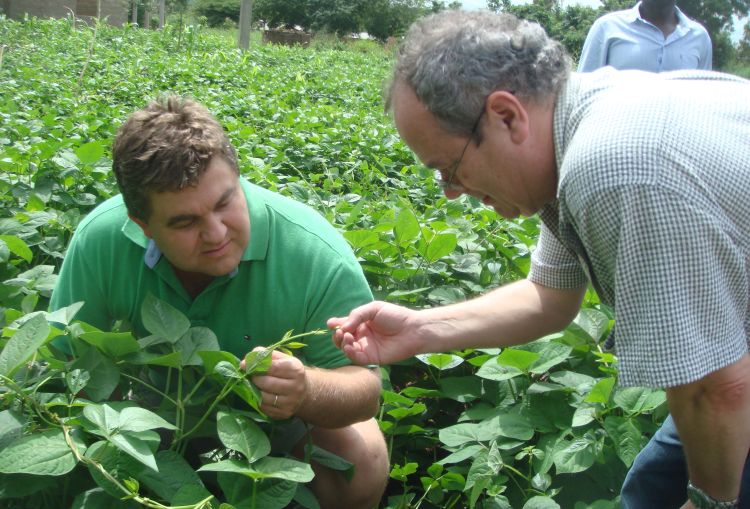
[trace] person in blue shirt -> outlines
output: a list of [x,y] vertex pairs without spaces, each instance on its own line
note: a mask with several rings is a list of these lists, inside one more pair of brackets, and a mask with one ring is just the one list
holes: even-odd
[[658,72],[688,69],[712,70],[712,50],[710,38],[705,28],[694,20],[688,18],[675,4],[674,0],[643,0],[631,9],[608,13],[595,21],[587,35],[578,66],[578,72],[589,72],[605,66],[611,66],[617,69],[629,69]]

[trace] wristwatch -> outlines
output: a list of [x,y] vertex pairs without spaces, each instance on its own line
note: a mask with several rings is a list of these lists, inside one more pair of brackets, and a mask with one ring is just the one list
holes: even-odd
[[696,486],[690,481],[687,486],[687,493],[689,501],[694,505],[696,509],[736,509],[739,507],[738,503],[738,499],[727,501],[719,501],[714,499],[704,491]]

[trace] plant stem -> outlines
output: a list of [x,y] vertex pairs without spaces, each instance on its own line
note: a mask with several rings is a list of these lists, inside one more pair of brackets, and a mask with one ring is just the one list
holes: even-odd
[[123,376],[133,381],[137,382],[141,384],[145,387],[151,390],[164,398],[174,405],[177,405],[177,401],[176,401],[168,395],[150,384],[138,378],[123,372],[121,372],[121,376]]
[[243,380],[241,379],[230,382],[226,385],[224,387],[195,425],[187,432],[175,437],[170,448],[174,448],[176,444],[183,440],[190,435],[199,429],[203,423],[213,411],[220,401],[224,399],[234,388],[237,385]]

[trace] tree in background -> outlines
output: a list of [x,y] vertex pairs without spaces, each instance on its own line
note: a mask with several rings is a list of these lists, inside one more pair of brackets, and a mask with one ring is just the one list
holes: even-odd
[[[570,5],[563,8],[557,0],[532,0],[532,4],[514,5],[508,0],[487,0],[488,8],[495,11],[507,12],[524,19],[535,21],[544,27],[550,36],[563,43],[573,58],[577,59],[580,55],[588,31],[595,19],[605,12],[600,8],[577,5]],[[620,3],[624,0],[609,0],[610,7]],[[611,9],[616,10],[621,7]]]
[[750,11],[750,0],[677,0],[677,4],[686,14],[700,23],[706,28],[712,40],[713,52],[713,62],[714,68],[722,68],[734,57],[734,48],[731,42],[731,34],[733,27],[733,15],[739,18],[747,16]]
[[425,13],[425,8],[423,0],[371,0],[367,6],[364,18],[364,30],[370,35],[379,40],[384,41],[389,37],[402,35],[409,26],[417,19]]
[[198,15],[206,18],[206,23],[210,26],[218,26],[224,24],[227,18],[237,23],[239,16],[241,0],[196,0],[193,5],[194,12]]
[[309,11],[311,14],[311,25],[314,30],[324,31],[341,35],[349,34],[362,31],[364,24],[364,12],[369,0],[307,0]]
[[[305,30],[317,30],[343,34],[365,31],[372,36],[380,40],[384,40],[391,36],[401,35],[412,22],[426,14],[450,8],[458,8],[462,5],[456,0],[452,0],[448,3],[444,0],[255,0],[254,6],[255,18],[263,20],[273,27],[299,27]],[[208,0],[198,0],[203,3]]]
[[312,20],[310,13],[309,2],[306,0],[255,0],[254,5],[254,17],[265,22],[272,27],[279,27],[292,28],[296,26],[308,31],[312,25]]

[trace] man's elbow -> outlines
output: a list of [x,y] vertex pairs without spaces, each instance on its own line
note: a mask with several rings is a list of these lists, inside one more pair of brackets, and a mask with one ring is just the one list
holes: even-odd
[[[693,383],[680,388],[688,388],[693,404],[697,406],[706,406],[716,412],[735,412],[750,404],[750,355],[745,354],[739,361],[716,371]],[[678,387],[667,389],[668,395]]]

